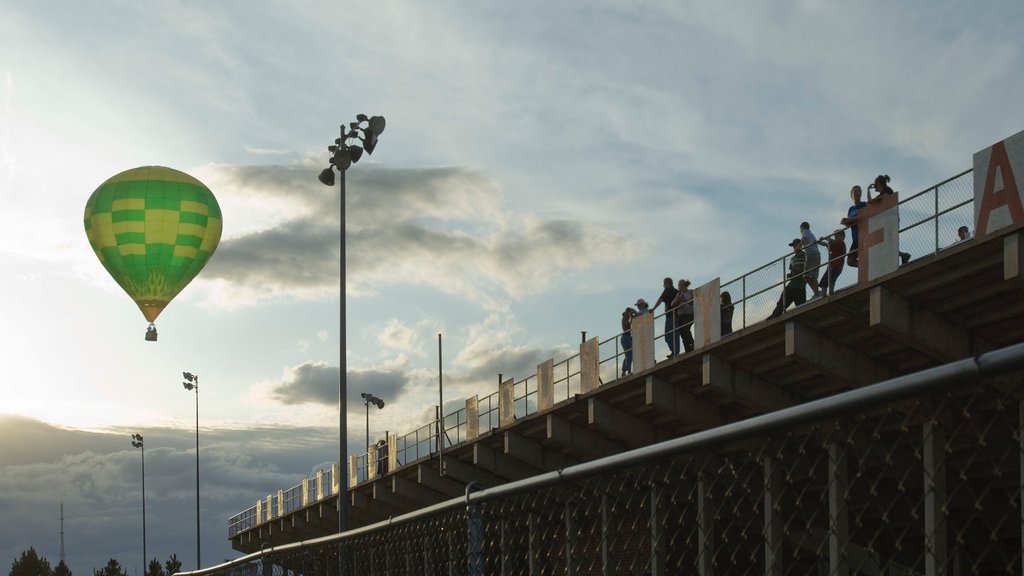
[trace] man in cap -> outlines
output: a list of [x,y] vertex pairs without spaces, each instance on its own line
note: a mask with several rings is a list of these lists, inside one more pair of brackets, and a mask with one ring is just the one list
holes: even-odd
[[801,247],[801,239],[795,239],[789,244],[793,249],[794,253],[789,264],[788,280],[775,308],[768,319],[779,317],[790,304],[801,305],[806,301],[806,284],[805,280],[806,256]]

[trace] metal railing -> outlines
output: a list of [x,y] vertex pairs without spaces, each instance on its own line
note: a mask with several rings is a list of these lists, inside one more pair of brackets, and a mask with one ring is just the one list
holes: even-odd
[[805,575],[810,574],[1022,574],[1024,456],[1023,343],[999,350],[723,426],[477,492],[344,533],[267,549],[212,568],[180,574],[184,576],[302,576],[349,574],[653,574]]
[[[900,250],[908,252],[911,261],[939,252],[955,243],[957,227],[973,224],[973,170],[967,170],[900,201]],[[792,254],[786,254],[721,285],[721,291],[731,293],[733,306],[732,329],[734,333],[766,320],[774,309],[786,284]],[[437,420],[431,421],[397,439],[397,462],[388,469],[416,463],[438,452],[438,443],[443,441],[446,449],[466,441],[466,415],[464,407],[443,417],[443,436],[439,439]],[[576,354],[555,364],[555,403],[571,398],[580,392],[580,355]],[[609,382],[619,377],[621,361],[625,352],[620,346],[621,333],[599,342],[600,381]],[[537,412],[536,373],[514,382],[514,414],[517,419]],[[479,428],[480,432],[499,428],[498,395],[496,391],[479,399]],[[834,292],[857,284],[856,269],[848,270],[845,263],[834,284]],[[236,527],[244,525],[241,518],[256,518],[257,524],[261,521],[253,507],[229,519],[229,537],[237,532]],[[360,454],[357,459],[357,484],[367,481],[368,454]],[[663,328],[654,335],[658,359],[670,351]],[[813,270],[816,279],[824,276],[832,263],[824,247],[818,268]],[[826,244],[841,231],[850,239],[848,226],[818,238]],[[665,312],[654,317],[656,326],[664,326]],[[829,298],[833,292],[828,292],[822,297]]]

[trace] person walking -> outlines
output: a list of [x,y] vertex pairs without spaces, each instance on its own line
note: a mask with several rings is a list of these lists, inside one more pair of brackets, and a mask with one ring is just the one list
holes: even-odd
[[780,316],[790,304],[801,305],[806,301],[805,271],[806,265],[806,258],[801,248],[801,239],[794,239],[790,244],[794,252],[789,264],[788,283],[786,284],[775,308],[768,318],[771,319]]
[[800,224],[801,246],[806,258],[806,265],[805,279],[812,289],[811,301],[821,296],[820,289],[818,285],[818,277],[820,265],[820,253],[815,235],[811,232],[809,223],[805,221]]

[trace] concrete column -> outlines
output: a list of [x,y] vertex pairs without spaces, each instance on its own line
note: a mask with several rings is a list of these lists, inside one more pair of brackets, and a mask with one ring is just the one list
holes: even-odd
[[553,359],[549,359],[537,365],[537,384],[538,388],[537,401],[537,412],[543,412],[552,408],[554,403],[553,376]]
[[633,342],[633,372],[638,373],[653,367],[655,363],[655,353],[654,330],[653,314],[636,315],[632,321],[630,330]]
[[310,482],[308,477],[304,477],[302,481],[302,498],[301,502],[303,507],[307,506],[310,502],[309,497],[309,490]]
[[477,395],[466,400],[466,439],[470,441],[476,439],[479,435],[479,400]]
[[585,394],[597,389],[600,384],[600,363],[599,340],[595,337],[580,344],[580,380],[581,394]]
[[721,312],[720,289],[720,278],[715,278],[710,282],[694,290],[694,322],[693,329],[695,348],[699,349],[707,346],[721,338]]
[[510,425],[515,421],[514,408],[514,381],[512,378],[499,383],[499,427],[505,427]]

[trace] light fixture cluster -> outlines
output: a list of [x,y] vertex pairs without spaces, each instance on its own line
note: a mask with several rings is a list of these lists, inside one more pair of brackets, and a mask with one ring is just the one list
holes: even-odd
[[382,409],[385,404],[384,400],[372,394],[368,393],[361,393],[362,398],[365,400],[367,407],[371,404],[377,405],[378,409]]
[[330,154],[330,166],[324,169],[318,177],[321,183],[332,187],[335,183],[334,169],[343,172],[360,159],[364,151],[368,154],[372,154],[378,142],[378,138],[385,129],[386,122],[384,116],[376,116],[368,117],[364,114],[357,114],[357,121],[350,123],[347,133],[342,125],[342,136],[334,140],[335,144],[328,147]]
[[190,391],[194,389],[198,390],[198,383],[199,379],[198,376],[188,372],[182,372],[183,377],[186,381],[182,383],[183,387],[187,390]]
[[143,448],[143,436],[139,434],[131,434],[132,442],[132,446],[135,448]]

